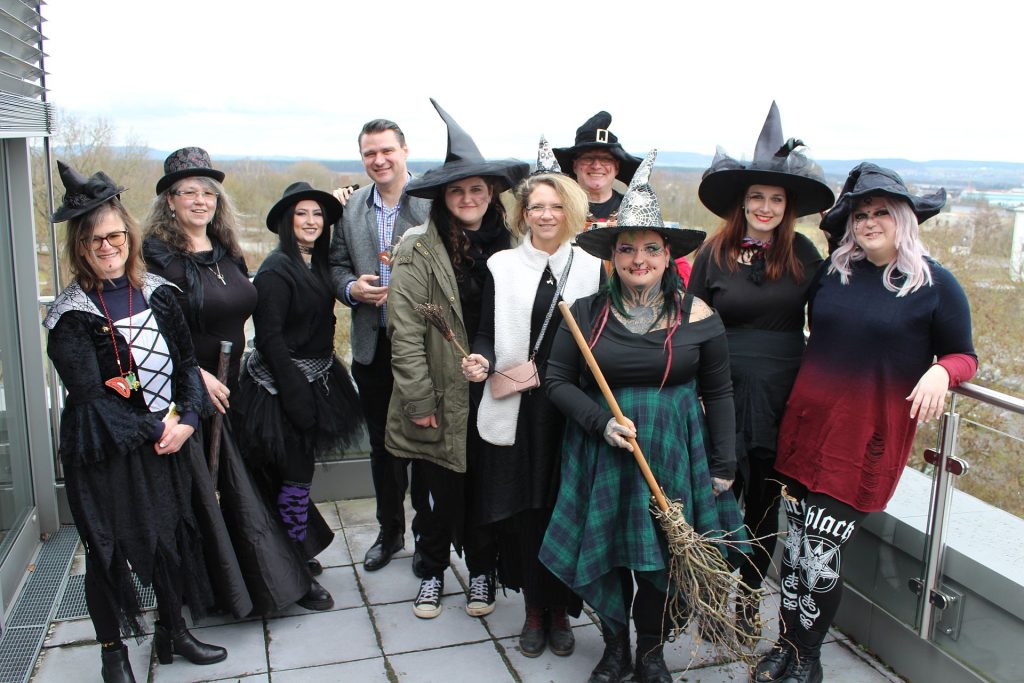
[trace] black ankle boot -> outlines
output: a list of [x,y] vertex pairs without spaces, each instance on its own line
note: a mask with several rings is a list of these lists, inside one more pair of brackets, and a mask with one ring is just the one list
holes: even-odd
[[136,683],[129,661],[127,648],[123,642],[118,649],[101,649],[101,658],[102,666],[101,671],[103,683]]
[[619,683],[631,673],[632,666],[628,626],[623,626],[621,633],[614,633],[602,622],[602,635],[605,645],[603,656],[591,674],[588,683]]
[[301,598],[297,602],[298,605],[306,609],[313,611],[323,611],[331,609],[334,605],[333,596],[314,579],[312,578],[310,588],[306,595]]
[[569,622],[569,617],[565,607],[553,607],[548,610],[547,617],[547,636],[548,644],[552,653],[558,656],[570,656],[575,649],[575,640],[573,631]]
[[534,607],[527,605],[526,610],[526,616],[523,628],[519,638],[520,650],[524,656],[532,658],[537,657],[544,651],[546,642],[544,627],[544,612],[542,607]]
[[172,634],[168,629],[157,623],[154,638],[154,643],[159,663],[164,664],[172,664],[174,654],[182,656],[192,663],[199,665],[206,665],[223,661],[227,656],[227,650],[222,647],[207,644],[199,641],[184,627],[178,632]]
[[795,634],[796,651],[783,678],[781,683],[823,683],[823,672],[820,660],[820,650],[825,634],[800,628]]
[[794,653],[794,649],[787,636],[782,636],[758,662],[751,677],[752,683],[774,683],[781,680],[788,668]]
[[663,657],[663,640],[659,637],[642,636],[638,634],[635,666],[636,680],[640,683],[671,683],[672,678]]

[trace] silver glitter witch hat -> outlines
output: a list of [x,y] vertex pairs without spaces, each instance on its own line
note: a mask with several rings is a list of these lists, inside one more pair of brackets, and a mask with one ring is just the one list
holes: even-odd
[[543,173],[563,173],[560,166],[552,151],[551,145],[543,134],[540,137],[539,145],[536,169],[532,175]]
[[609,259],[616,239],[620,232],[654,230],[663,236],[674,259],[694,251],[705,240],[706,232],[665,225],[657,196],[649,182],[657,152],[653,148],[640,164],[632,179],[620,205],[617,224],[612,227],[599,227],[577,236],[577,244],[587,252],[599,258]]

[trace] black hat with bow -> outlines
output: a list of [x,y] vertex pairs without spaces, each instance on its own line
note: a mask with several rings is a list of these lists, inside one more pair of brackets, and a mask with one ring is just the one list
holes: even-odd
[[784,187],[795,198],[796,216],[802,216],[823,211],[829,208],[835,200],[834,193],[825,181],[821,168],[797,149],[805,145],[802,141],[792,138],[784,141],[779,110],[773,101],[757,141],[753,159],[745,164],[729,156],[719,147],[711,165],[704,173],[698,192],[699,198],[708,209],[724,219],[735,209],[748,186],[758,184]]
[[266,220],[267,228],[274,233],[278,232],[281,216],[289,207],[307,199],[315,201],[320,205],[324,213],[323,218],[325,230],[338,221],[342,214],[343,208],[339,200],[330,193],[313,188],[310,184],[304,181],[298,181],[288,186],[281,197],[271,208],[268,212]]
[[918,196],[911,194],[899,174],[894,171],[869,162],[862,162],[851,170],[834,207],[822,219],[820,226],[834,241],[841,239],[846,230],[849,215],[859,200],[866,197],[882,195],[906,201],[916,216],[919,224],[937,215],[946,203],[946,192],[943,187],[933,194]]
[[65,192],[61,206],[53,214],[50,220],[54,223],[59,223],[85,214],[117,196],[127,188],[118,185],[107,175],[101,171],[96,172],[91,177],[86,178],[66,163],[58,160],[57,164],[60,177],[65,187]]
[[577,129],[574,146],[554,149],[553,153],[566,174],[574,178],[573,163],[577,157],[588,151],[602,150],[607,152],[619,162],[619,170],[616,178],[628,185],[643,159],[627,154],[619,142],[617,136],[608,129],[612,120],[611,114],[605,111],[600,111],[589,119]]
[[432,97],[430,101],[448,128],[448,141],[446,159],[442,166],[429,170],[423,175],[410,181],[406,188],[407,195],[430,199],[437,198],[445,186],[452,182],[476,176],[490,179],[496,183],[495,194],[504,191],[512,187],[528,174],[529,165],[514,159],[486,161],[472,139],[459,125]]

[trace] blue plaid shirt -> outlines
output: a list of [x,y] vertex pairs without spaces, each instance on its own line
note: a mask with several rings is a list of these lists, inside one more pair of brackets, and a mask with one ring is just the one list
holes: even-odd
[[[372,197],[378,232],[378,239],[383,251],[392,244],[396,219],[401,209],[405,194],[401,195],[398,203],[392,209],[384,206],[383,199],[374,183]],[[390,282],[390,266],[380,261],[379,266],[379,286],[388,286]],[[380,307],[380,325],[386,329],[387,317],[387,308],[386,304]],[[361,304],[352,298],[351,291],[354,282],[350,282],[346,288],[345,294],[349,302],[353,306]],[[407,181],[412,178],[411,174],[407,174]]]

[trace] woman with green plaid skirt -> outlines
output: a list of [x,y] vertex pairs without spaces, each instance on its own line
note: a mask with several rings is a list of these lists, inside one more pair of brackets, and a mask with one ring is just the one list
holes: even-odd
[[698,532],[713,535],[741,529],[742,520],[734,497],[718,495],[730,488],[735,470],[735,420],[725,329],[718,315],[699,299],[685,293],[673,259],[691,252],[703,241],[704,232],[666,227],[648,180],[653,154],[641,165],[621,206],[618,226],[593,230],[576,238],[586,252],[612,261],[614,267],[606,287],[596,295],[577,300],[571,309],[624,413],[633,420],[627,427],[617,423],[595,384],[565,323],[559,327],[548,362],[546,380],[549,398],[567,417],[559,497],[540,554],[541,562],[600,614],[605,652],[590,678],[591,683],[618,682],[632,671],[628,622],[631,611],[637,632],[636,676],[641,682],[671,681],[661,650],[670,625],[664,617],[669,559],[666,543],[648,509],[649,490],[625,438],[635,436],[667,497],[682,501],[688,521]]

